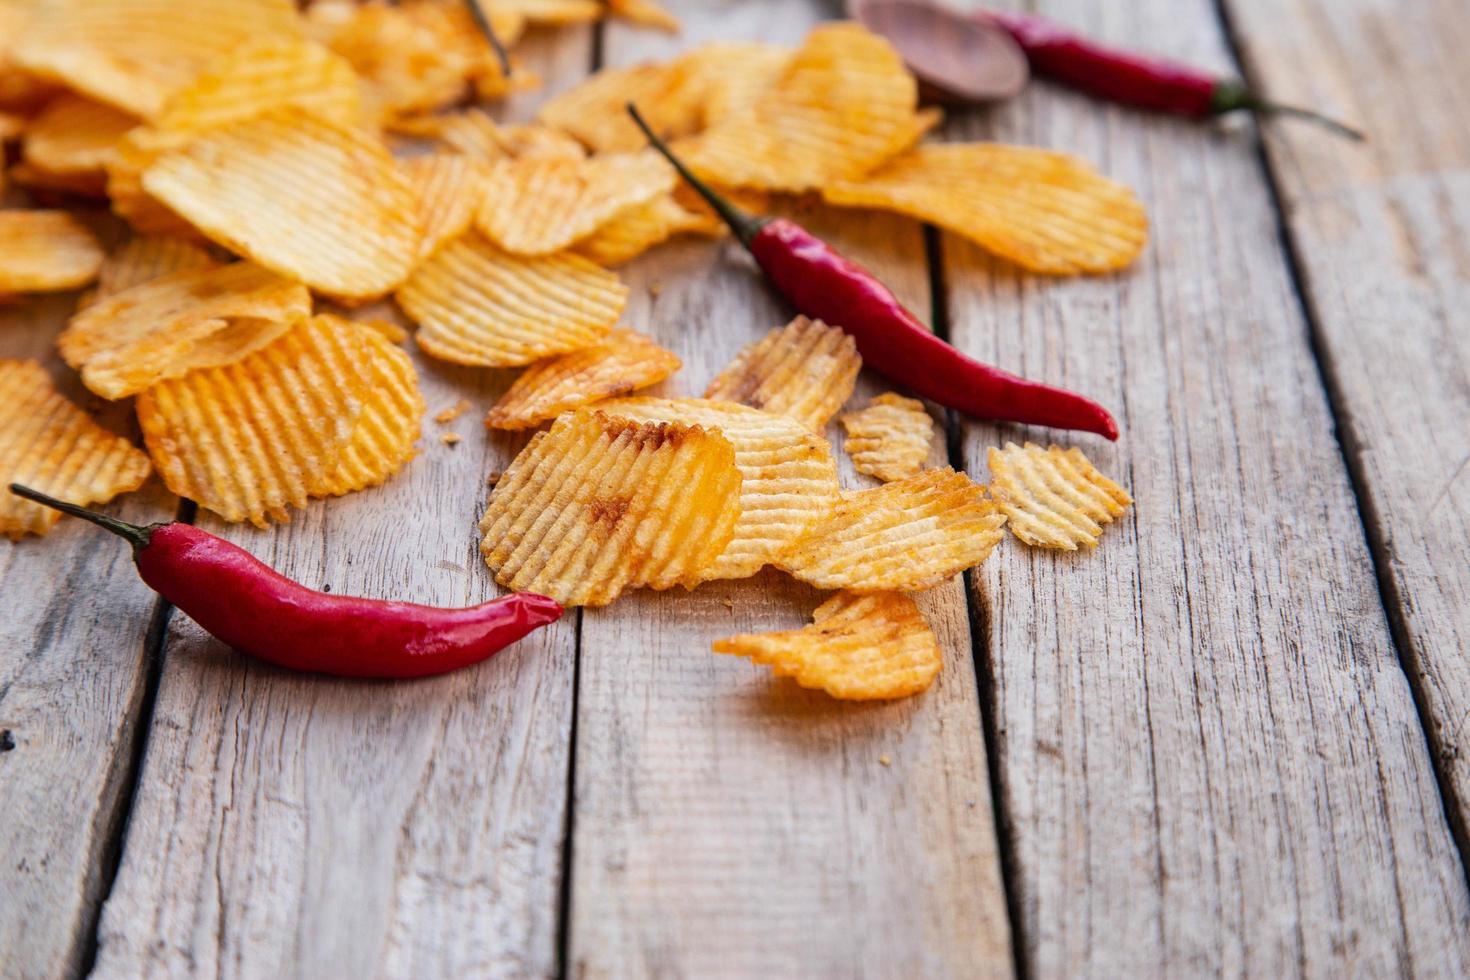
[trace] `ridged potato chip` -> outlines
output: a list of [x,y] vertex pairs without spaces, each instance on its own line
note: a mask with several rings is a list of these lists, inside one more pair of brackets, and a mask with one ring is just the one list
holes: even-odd
[[936,586],[961,571],[983,562],[1003,536],[1004,514],[985,495],[985,489],[950,468],[928,470],[912,477],[870,489],[844,492],[840,501],[824,518],[814,524],[778,564],[798,579],[823,589],[847,589],[858,592],[917,591]]
[[615,274],[571,253],[537,257],[511,255],[473,232],[447,245],[422,264],[396,294],[397,303],[420,325],[415,341],[430,356],[457,363],[493,367],[517,366],[598,343],[619,319],[627,300],[627,288]]
[[664,7],[652,0],[606,0],[609,12],[615,17],[636,24],[658,28],[676,34],[680,29],[679,19]]
[[483,186],[485,168],[481,162],[465,155],[442,153],[413,158],[402,162],[403,169],[418,198],[425,231],[420,246],[420,256],[426,258],[447,242],[462,236],[473,225]]
[[743,349],[725,370],[712,381],[704,393],[706,398],[728,400],[794,418],[819,434],[852,393],[862,362],[852,338],[841,330],[799,315],[783,328],[774,331]]
[[145,191],[142,184],[142,174],[163,152],[155,144],[163,143],[150,128],[140,127],[127,133],[116,146],[114,156],[106,168],[105,192],[115,213],[126,220],[139,234],[201,238],[200,233],[186,220]]
[[846,700],[875,700],[907,697],[925,691],[942,669],[942,656],[938,641],[915,602],[907,596],[892,591],[865,595],[843,592],[828,599],[813,612],[813,623],[797,630],[757,634],[743,634],[715,641],[714,652],[748,657],[754,662],[772,667],[777,676],[793,678],[802,687],[822,690],[836,698]]
[[476,225],[482,233],[509,252],[526,255],[547,255],[562,249],[587,236],[618,215],[672,190],[676,175],[664,160],[649,152],[634,154],[614,154],[581,160],[536,158],[501,161],[492,164],[487,172]]
[[304,286],[247,262],[164,275],[101,299],[76,314],[58,339],[58,348],[67,364],[80,371],[86,387],[107,399],[131,396],[162,380],[180,376],[198,368],[223,366],[262,348],[311,312],[311,296]]
[[198,370],[147,389],[137,399],[138,415],[148,450],[169,489],[232,522],[248,520],[263,528],[269,520],[288,521],[288,507],[304,508],[313,487],[322,487],[337,474],[368,396],[374,362],[371,332],[320,318],[304,321],[270,345],[227,367]]
[[691,76],[690,86],[699,93],[700,113],[700,128],[711,126],[737,116],[753,112],[761,96],[775,85],[790,64],[795,54],[791,49],[762,42],[740,41],[709,43],[696,48],[682,57]]
[[107,164],[116,156],[116,147],[124,134],[139,124],[138,117],[85,97],[65,93],[52,101],[27,127],[22,151],[24,160],[33,167],[56,175],[104,175]]
[[844,447],[851,457],[856,470],[887,482],[903,479],[921,471],[930,452],[934,430],[933,421],[921,401],[886,392],[874,398],[865,409],[838,417],[848,434]]
[[592,408],[562,416],[550,430],[534,437],[497,482],[481,524],[483,556],[503,587],[549,595],[565,605],[607,605],[627,588],[693,586],[731,540],[740,511],[740,476],[731,444],[719,431],[677,423],[638,422],[610,417]]
[[694,233],[714,236],[722,233],[724,225],[711,213],[686,210],[671,194],[663,194],[646,203],[624,211],[611,219],[575,246],[575,250],[605,267],[621,265],[637,257],[647,250],[679,234]]
[[680,359],[645,336],[631,330],[616,329],[597,344],[534,364],[522,373],[490,410],[485,420],[488,427],[511,430],[530,428],[563,413],[593,402],[623,396],[663,380],[682,367]]
[[435,139],[449,150],[486,161],[492,161],[510,158],[554,158],[583,159],[587,154],[580,142],[557,129],[539,123],[517,124],[500,124],[482,109],[470,108],[461,111],[427,116],[404,117],[390,122],[389,127],[395,132],[414,137]]
[[107,255],[103,262],[88,305],[123,291],[172,273],[210,269],[221,265],[206,250],[188,239],[166,236],[144,236],[131,239]]
[[0,211],[0,294],[63,291],[86,285],[96,277],[104,258],[103,250],[91,232],[66,211],[27,210],[23,211]]
[[836,503],[840,489],[830,444],[797,421],[733,403],[698,399],[665,399],[644,397],[605,402],[597,406],[602,413],[641,422],[661,421],[700,425],[721,430],[734,448],[736,465],[741,473],[740,516],[728,546],[700,576],[704,580],[746,577],[781,559],[808,527],[825,515]]
[[143,173],[143,188],[219,243],[256,262],[331,295],[346,298],[369,298],[384,294],[402,282],[416,262],[423,230],[413,189],[381,142],[359,130],[289,107],[260,115],[246,121],[209,130],[181,149],[166,152]]
[[1027,545],[1074,551],[1080,546],[1096,548],[1103,526],[1122,514],[1133,500],[1125,490],[1096,470],[1078,448],[1065,450],[1054,445],[1046,449],[1028,442],[1023,448],[1008,442],[1004,449],[990,448],[988,458],[991,477],[990,491],[1001,511],[1008,515],[1010,532]]
[[598,71],[577,85],[547,101],[537,113],[541,122],[568,133],[597,153],[632,153],[646,148],[648,142],[626,112],[627,103],[635,103],[653,130],[667,140],[694,133],[702,126],[703,108],[700,86],[691,87],[691,68],[683,61],[663,63],[650,63]]
[[[0,360],[0,489],[17,482],[81,506],[107,502],[120,493],[139,489],[152,470],[148,457],[129,442],[101,428],[81,409],[56,391],[46,371],[37,361]],[[44,534],[54,526],[61,515],[56,511],[6,492],[0,492],[0,532],[18,541],[25,533]]]
[[1104,177],[1071,155],[1033,148],[981,143],[926,145],[915,148],[868,175],[834,182],[823,190],[825,200],[836,205],[887,209],[936,224],[1029,271],[1051,274],[1099,273],[1124,268],[1136,258],[1147,240],[1147,213],[1130,189]]

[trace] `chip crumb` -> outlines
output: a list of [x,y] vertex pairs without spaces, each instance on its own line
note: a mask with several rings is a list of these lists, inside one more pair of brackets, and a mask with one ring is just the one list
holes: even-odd
[[462,436],[454,432],[448,432],[441,434],[440,439],[441,443],[450,446],[456,445],[462,440]]
[[734,605],[733,600],[729,598],[726,598],[720,601],[724,605],[727,610],[733,611]]
[[878,760],[880,764],[886,767],[891,766],[891,757],[887,754],[881,754]]
[[503,475],[502,471],[496,470],[489,473],[486,479],[486,486],[494,488],[498,483]]
[[463,415],[471,406],[469,400],[461,398],[458,402],[451,406],[442,410],[435,415],[435,421],[441,424],[446,424],[451,422]]

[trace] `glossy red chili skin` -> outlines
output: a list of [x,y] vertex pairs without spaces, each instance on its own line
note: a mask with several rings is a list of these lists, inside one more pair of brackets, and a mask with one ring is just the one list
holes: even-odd
[[534,630],[559,618],[563,607],[548,597],[523,592],[471,607],[452,609],[334,595],[313,590],[287,579],[243,549],[191,525],[172,523],[150,527],[148,542],[134,552],[141,578],[215,637],[241,652],[289,669],[360,678],[412,678],[448,672],[483,660]]
[[1078,394],[1024,379],[969,357],[936,336],[871,273],[795,223],[781,218],[766,222],[750,239],[749,248],[763,271],[801,313],[839,327],[852,336],[866,365],[922,396],[975,417],[1093,432],[1114,441],[1119,437],[1116,422],[1102,406]]

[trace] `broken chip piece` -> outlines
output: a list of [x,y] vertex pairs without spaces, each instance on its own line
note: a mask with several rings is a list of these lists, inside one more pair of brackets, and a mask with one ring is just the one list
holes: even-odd
[[920,472],[931,451],[934,429],[933,421],[922,402],[889,392],[875,397],[865,409],[838,417],[848,434],[844,446],[852,460],[856,470],[887,482],[898,480]]
[[536,363],[527,369],[489,411],[485,420],[488,427],[509,430],[529,428],[571,410],[596,401],[623,396],[669,377],[682,366],[680,359],[645,336],[632,330],[616,329],[594,345]]
[[1045,448],[1029,442],[1023,447],[1008,442],[1004,449],[990,448],[988,458],[991,477],[990,491],[1000,509],[1008,516],[1011,533],[1027,545],[1068,550],[1097,546],[1103,526],[1122,514],[1133,499],[1123,488],[1097,471],[1079,449]]

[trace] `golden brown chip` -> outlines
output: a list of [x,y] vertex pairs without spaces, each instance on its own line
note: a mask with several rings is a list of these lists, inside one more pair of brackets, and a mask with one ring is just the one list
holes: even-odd
[[542,358],[593,345],[603,338],[620,316],[627,300],[627,287],[612,273],[577,255],[566,253],[538,257],[516,256],[504,251],[473,232],[439,249],[396,293],[397,302],[418,325],[417,344],[431,356],[456,363],[496,367],[525,365]]
[[676,423],[637,423],[584,409],[562,416],[549,430],[534,437],[497,483],[480,526],[484,558],[503,587],[549,595],[565,605],[606,605],[627,588],[693,586],[731,539],[739,513],[740,476],[730,442],[716,430]]
[[80,371],[87,388],[111,400],[135,394],[164,379],[178,377],[194,369],[227,365],[269,344],[312,311],[310,293],[298,283],[246,262],[164,275],[99,300],[77,313],[58,339],[58,348],[68,364]]
[[544,104],[537,115],[542,122],[570,134],[597,153],[630,153],[644,149],[648,143],[626,112],[627,103],[635,103],[652,128],[667,140],[698,131],[703,117],[702,90],[690,86],[692,68],[685,62],[654,63],[600,71]]
[[1023,448],[1009,442],[1004,449],[990,448],[988,457],[992,480],[990,489],[1000,509],[1008,516],[1011,533],[1028,545],[1073,551],[1080,545],[1090,548],[1097,546],[1103,526],[1122,514],[1133,499],[1126,491],[1096,470],[1078,448],[1064,450],[1054,445],[1046,449],[1028,442]]
[[652,339],[631,330],[617,329],[597,344],[537,363],[528,368],[490,410],[486,418],[487,427],[510,430],[529,428],[571,410],[593,402],[625,395],[663,380],[679,369],[682,363],[676,355],[658,346]]
[[870,489],[844,492],[837,506],[811,528],[779,564],[797,578],[824,589],[849,589],[857,592],[916,591],[936,586],[959,572],[983,562],[1003,536],[1004,516],[982,488],[961,474],[946,468],[925,471],[915,476]]
[[783,328],[774,331],[743,349],[726,369],[710,383],[704,397],[732,401],[796,419],[819,434],[851,394],[862,362],[852,338],[838,329],[800,315]]
[[306,320],[268,346],[227,367],[198,370],[147,389],[137,399],[138,416],[150,454],[170,490],[195,501],[229,521],[249,520],[262,528],[269,520],[288,521],[288,506],[305,507],[312,488],[324,486],[338,471],[367,399],[374,362],[371,331],[350,327],[326,318]]
[[[141,486],[152,470],[147,456],[129,442],[101,428],[82,410],[55,390],[45,370],[36,361],[0,360],[0,489],[16,482],[78,505],[102,503]],[[56,511],[0,490],[0,532],[17,540],[27,533],[44,534],[53,527],[61,515]]]
[[903,479],[921,471],[930,452],[934,429],[933,422],[922,402],[891,393],[876,396],[865,409],[838,417],[848,433],[844,447],[852,459],[856,470],[887,482]]
[[676,182],[674,173],[664,160],[649,152],[637,154],[615,154],[581,160],[563,159],[521,159],[496,162],[489,167],[476,223],[481,232],[509,252],[527,255],[544,255],[556,252],[587,236],[618,215],[670,191]]
[[108,105],[80,96],[66,94],[54,99],[26,129],[22,156],[31,167],[58,175],[83,175],[100,176],[116,152],[116,146],[123,135],[140,123],[137,117]]
[[716,653],[739,655],[772,667],[777,676],[794,678],[802,687],[823,690],[840,700],[900,699],[928,689],[943,665],[938,641],[912,598],[892,591],[866,595],[843,592],[830,598],[814,611],[812,624],[797,630],[736,636],[714,642],[713,648]]
[[205,132],[185,147],[165,153],[143,173],[143,188],[218,242],[260,264],[336,297],[371,298],[396,288],[415,264],[423,231],[414,190],[381,143],[361,131],[292,107]]
[[838,500],[839,488],[836,469],[829,443],[795,420],[728,402],[693,399],[630,398],[602,403],[597,409],[607,415],[641,421],[667,421],[719,429],[734,447],[736,464],[741,471],[740,516],[734,535],[723,554],[700,575],[703,580],[744,577],[755,574],[762,566],[779,561],[809,526],[824,516]]
[[624,211],[610,220],[576,245],[576,250],[601,265],[609,267],[620,265],[637,257],[650,248],[679,234],[690,233],[717,235],[723,230],[723,224],[712,214],[686,210],[671,194],[663,194],[646,203]]
[[933,222],[1030,271],[1052,274],[1112,271],[1130,264],[1147,240],[1147,218],[1143,206],[1127,187],[1107,179],[1070,155],[1040,149],[992,144],[921,145],[866,176],[837,181],[824,189],[825,200],[838,205],[886,209]]
[[556,158],[581,159],[587,155],[581,144],[563,132],[538,123],[501,125],[482,109],[472,108],[461,111],[429,116],[404,117],[393,121],[390,125],[393,131],[404,135],[435,139],[452,151],[486,161],[493,161],[508,158]]
[[145,236],[131,239],[110,253],[103,262],[89,304],[144,283],[172,273],[214,268],[220,264],[206,250],[188,239],[165,236]]
[[485,172],[484,165],[471,157],[455,154],[434,154],[406,160],[403,164],[404,170],[417,195],[425,230],[420,249],[420,256],[426,258],[445,243],[461,236],[472,226],[480,200]]
[[0,211],[0,294],[61,291],[83,286],[96,277],[104,257],[101,247],[90,231],[67,212],[30,210],[26,211]]
[[607,0],[608,10],[613,16],[639,25],[655,27],[676,34],[681,27],[678,18],[665,8],[652,0]]

